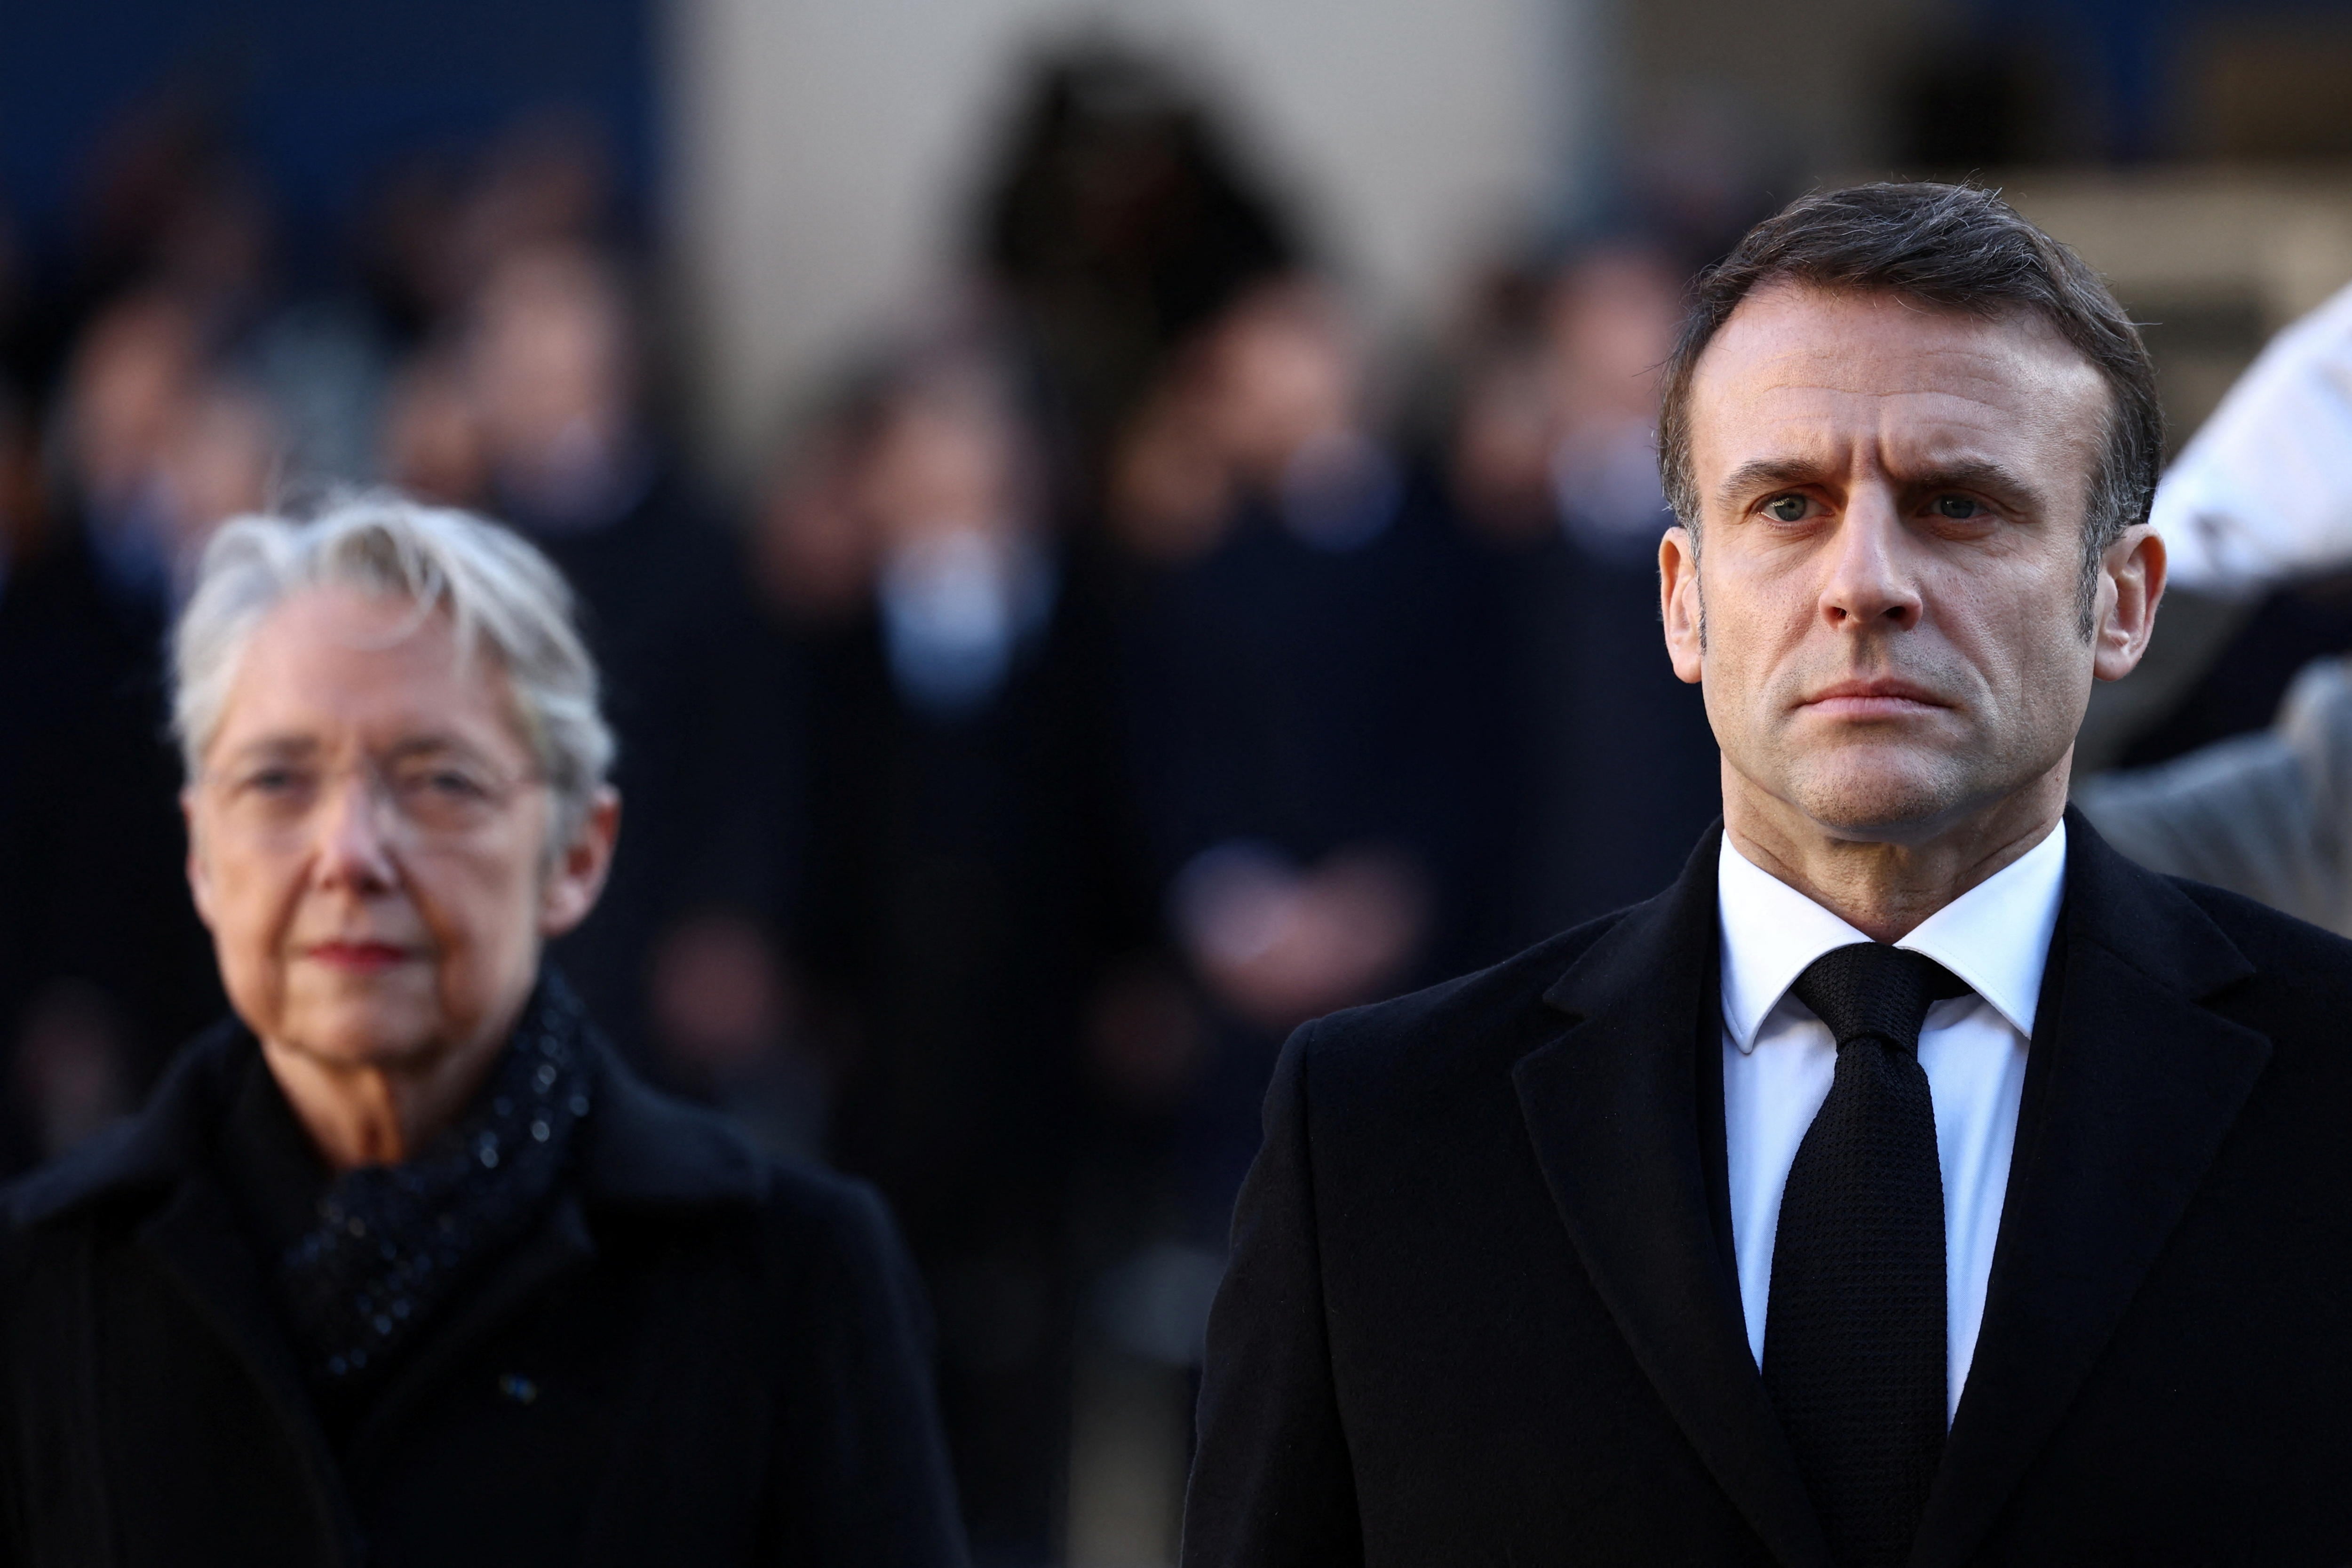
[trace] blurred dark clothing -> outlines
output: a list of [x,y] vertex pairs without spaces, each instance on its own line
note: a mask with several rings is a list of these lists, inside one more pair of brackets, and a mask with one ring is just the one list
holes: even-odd
[[2073,802],[2120,851],[2151,869],[2222,887],[2343,935],[2352,931],[2352,661],[2340,657],[2316,660],[2298,676],[2271,729],[2231,737],[2152,767],[2095,775],[2074,783]]
[[1130,605],[1125,710],[1141,809],[1160,876],[1171,879],[1203,851],[1235,841],[1264,843],[1303,866],[1349,846],[1375,845],[1399,852],[1423,879],[1433,906],[1433,935],[1402,985],[1463,967],[1495,941],[1486,889],[1501,847],[1491,793],[1498,773],[1502,643],[1486,564],[1455,529],[1435,487],[1412,471],[1396,471],[1391,487],[1358,499],[1380,513],[1315,542],[1262,501],[1247,504],[1217,547],[1194,562],[1150,574]]
[[572,1165],[534,1231],[494,1263],[336,1440],[320,1423],[276,1313],[248,1221],[230,1195],[221,1140],[237,1126],[239,1097],[275,1086],[248,1032],[228,1023],[184,1049],[140,1118],[8,1189],[0,1263],[0,1348],[7,1387],[0,1462],[7,1562],[68,1563],[761,1563],[955,1565],[965,1560],[921,1353],[920,1296],[878,1202],[863,1186],[761,1157],[724,1122],[650,1091],[600,1045],[587,1053],[593,1109],[580,1127]]
[[1511,939],[1531,942],[1641,900],[1675,878],[1689,845],[1721,811],[1719,756],[1698,686],[1684,684],[1674,673],[1661,629],[1655,550],[1604,549],[1557,529],[1538,544],[1501,564],[1508,579],[1506,611],[1512,638],[1511,699],[1523,799],[1513,816],[1522,840],[1512,858]]
[[2254,607],[2205,669],[2162,718],[2133,739],[2117,762],[2129,769],[2164,762],[2230,738],[2269,727],[2295,677],[2315,658],[2352,651],[2352,573],[2274,588]]
[[592,917],[551,951],[633,1063],[659,1076],[647,1015],[648,958],[666,928],[691,911],[771,909],[785,897],[770,879],[788,875],[795,784],[775,705],[782,700],[761,658],[757,616],[740,562],[740,549],[668,466],[650,463],[609,517],[555,520],[509,503],[500,510],[556,563],[580,598],[584,631],[603,679],[605,714],[619,741],[614,780],[623,797],[623,826],[609,881]]
[[[1314,542],[1265,501],[1248,505],[1215,549],[1194,562],[1157,571],[1139,584],[1129,611],[1125,709],[1139,795],[1160,885],[1166,889],[1204,853],[1232,845],[1266,850],[1302,869],[1350,848],[1392,857],[1413,876],[1424,901],[1425,936],[1388,984],[1398,992],[1489,958],[1501,936],[1493,889],[1501,879],[1510,790],[1502,680],[1507,652],[1486,564],[1455,528],[1434,486],[1402,469],[1390,488],[1356,498],[1373,511]],[[1188,1239],[1220,1247],[1237,1187],[1257,1144],[1257,1114],[1280,1040],[1265,1028],[1225,1013],[1215,1020],[1215,1047],[1180,1119],[1178,1177]]]
[[807,879],[790,942],[818,1033],[838,1068],[829,1152],[839,1168],[874,1182],[890,1201],[931,1289],[941,1319],[943,1407],[978,1558],[1045,1561],[1057,1529],[1069,1394],[1067,1360],[1075,1295],[1066,1245],[1071,1164],[1084,1108],[1083,1014],[1107,966],[1150,937],[1121,798],[1111,720],[1108,633],[1074,576],[1087,567],[1064,552],[1045,619],[1015,646],[997,684],[944,709],[929,704],[894,666],[879,614],[821,634],[784,637],[806,683],[809,798]]
[[1297,265],[1303,249],[1289,220],[1228,142],[1209,104],[1183,79],[1149,59],[1096,42],[1042,61],[1027,90],[975,217],[977,259],[1006,296],[1034,363],[1048,427],[1079,468],[1082,493],[1098,482],[1102,448],[1173,351],[1250,285]]
[[93,1029],[119,1047],[126,1110],[152,1079],[172,1047],[223,1009],[209,940],[194,911],[184,875],[185,835],[177,805],[181,767],[169,740],[164,646],[170,608],[160,585],[111,575],[82,531],[71,527],[52,535],[44,552],[11,565],[0,590],[0,1030],[9,1078],[0,1080],[0,1160],[14,1171],[39,1156],[40,1131],[27,1123],[22,1049],[31,1015],[66,995],[81,994]]
[[380,1403],[383,1390],[494,1265],[538,1229],[572,1163],[573,1134],[593,1107],[594,1043],[577,996],[552,970],[541,976],[502,1054],[459,1117],[398,1163],[329,1171],[258,1051],[250,1054],[217,1134],[212,1164],[254,1249],[323,1429],[338,1449]]

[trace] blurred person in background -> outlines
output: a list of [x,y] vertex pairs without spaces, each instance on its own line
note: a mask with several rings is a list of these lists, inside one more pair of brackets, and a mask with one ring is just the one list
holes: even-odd
[[174,765],[163,740],[163,635],[205,538],[224,518],[262,506],[276,475],[277,433],[268,405],[222,369],[196,310],[178,294],[156,288],[131,293],[95,315],[75,351],[55,413],[45,526],[26,533],[0,593],[0,749],[11,782],[0,799],[0,968],[11,975],[4,1016],[14,1163],[57,1152],[135,1102],[173,1044],[218,1012],[218,986],[178,872],[184,843],[173,803]]
[[7,1560],[48,1563],[703,1563],[952,1565],[964,1560],[920,1352],[920,1297],[880,1205],[864,1187],[763,1157],[723,1122],[656,1094],[622,1066],[541,949],[586,916],[599,895],[620,823],[596,677],[559,574],[526,543],[468,516],[378,499],[303,523],[248,517],[213,541],[174,636],[173,725],[184,752],[189,881],[236,1016],[189,1044],[137,1120],[8,1189],[0,1246],[0,1369],[12,1417],[0,1457]]
[[1681,314],[1682,279],[1663,250],[1632,242],[1591,247],[1558,268],[1537,292],[1524,324],[1486,350],[1473,369],[1454,437],[1453,483],[1466,527],[1493,548],[1510,640],[1509,701],[1517,783],[1508,915],[1513,938],[1529,940],[1622,905],[1673,877],[1685,849],[1719,809],[1716,745],[1698,694],[1639,650],[1655,619],[1656,542],[1673,520],[1657,479],[1654,439],[1659,376]]
[[2227,633],[2158,715],[2131,736],[2118,761],[2128,769],[2166,763],[2217,742],[2258,731],[2272,723],[2298,674],[2317,658],[2352,653],[2352,527],[2342,457],[2352,426],[2347,417],[2346,378],[2352,375],[2352,289],[2347,289],[2275,335],[2181,450],[2160,491],[2157,522],[2182,563],[2179,584]]
[[1496,842],[1498,651],[1475,568],[1433,485],[1376,433],[1363,347],[1336,292],[1315,279],[1295,276],[1256,286],[1214,320],[1145,401],[1112,459],[1111,528],[1142,566],[1129,607],[1125,706],[1137,789],[1171,931],[1214,1015],[1219,1043],[1185,1114],[1185,1214],[1192,1244],[1220,1249],[1234,1191],[1256,1142],[1257,1107],[1279,1038],[1303,1019],[1393,993],[1480,949]]
[[5,189],[0,189],[0,382],[12,387],[11,396],[21,395],[32,379],[30,355],[32,287],[31,270],[16,216]]
[[480,504],[491,486],[488,460],[463,368],[456,353],[444,347],[423,349],[407,356],[392,377],[382,409],[377,463],[386,481],[405,492],[440,505]]
[[[2352,554],[2352,417],[2344,393],[2352,381],[2352,287],[2275,338],[2183,450],[2159,488],[2152,514],[2189,585],[2252,605],[2252,622],[2182,709],[2212,711],[2230,692],[2250,711],[2268,695],[2279,657],[2333,621],[2352,635],[2342,603]],[[2352,657],[2332,652],[2301,666],[2267,727],[2230,736],[2154,764],[2086,778],[2074,787],[2074,804],[2123,851],[2149,868],[2228,888],[2342,934],[2352,934]]]
[[873,1181],[889,1197],[932,1289],[941,1329],[943,1411],[976,1555],[982,1563],[1040,1563],[1054,1552],[1067,1454],[1073,1321],[1072,1172],[1087,1089],[1086,1011],[1114,963],[1151,936],[1123,824],[1107,632],[1073,579],[1088,568],[1052,510],[1035,437],[992,342],[953,341],[914,352],[860,380],[782,453],[763,501],[757,559],[788,681],[801,683],[807,783],[804,868],[788,922],[793,982],[811,1040],[830,1069],[833,1101],[824,1146],[838,1167]]
[[591,1003],[635,1060],[661,1074],[668,1044],[707,1033],[700,1019],[657,1015],[651,978],[665,964],[691,973],[718,959],[664,953],[667,942],[740,944],[751,912],[773,906],[777,895],[757,879],[782,858],[774,838],[782,829],[772,727],[753,720],[768,700],[758,674],[751,605],[736,545],[703,509],[646,407],[644,328],[613,258],[572,241],[516,247],[491,263],[467,310],[449,373],[429,358],[413,362],[390,409],[392,455],[407,476],[445,491],[479,478],[479,503],[530,536],[564,572],[583,600],[587,635],[606,674],[621,750],[616,776],[640,814],[598,913],[562,946]]
[[1158,384],[1168,361],[1251,283],[1278,274],[1300,259],[1294,223],[1271,200],[1215,115],[1202,89],[1171,67],[1109,42],[1094,40],[1052,53],[1040,61],[1024,90],[980,206],[974,251],[979,271],[1001,294],[1034,388],[1051,479],[1087,522],[1099,520],[1106,469],[1119,432]]

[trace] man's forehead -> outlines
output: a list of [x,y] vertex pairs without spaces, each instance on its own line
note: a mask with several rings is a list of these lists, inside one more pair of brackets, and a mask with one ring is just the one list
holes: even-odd
[[2051,371],[2077,369],[2096,377],[2095,368],[2044,316],[2020,307],[1980,312],[1937,305],[1884,289],[1827,289],[1790,279],[1759,286],[1732,310],[1700,357],[1698,374],[1738,369],[1760,361],[1830,367],[1898,366],[1921,381],[1969,373],[1971,364],[1987,360],[2014,361]]
[[1906,452],[1909,460],[1942,463],[2058,437],[2095,437],[2109,396],[2095,366],[2037,316],[2017,312],[1990,318],[1918,304],[1897,296],[1779,284],[1760,290],[1737,309],[1701,357],[1690,388],[1694,443],[1715,458],[1745,462],[1764,446],[1826,460],[1858,439]]

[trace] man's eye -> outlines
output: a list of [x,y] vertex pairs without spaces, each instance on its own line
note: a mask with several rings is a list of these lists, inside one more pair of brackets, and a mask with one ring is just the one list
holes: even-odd
[[304,776],[296,770],[283,767],[271,767],[256,770],[245,775],[239,785],[245,792],[266,796],[279,796],[298,792],[305,783]]
[[1778,521],[1788,522],[1802,521],[1807,512],[1809,502],[1802,495],[1788,495],[1775,498],[1767,502],[1764,509],[1768,515]]
[[1937,498],[1933,505],[1934,512],[1939,517],[1955,520],[1968,520],[1980,515],[1983,509],[1974,499],[1962,495],[1947,495]]

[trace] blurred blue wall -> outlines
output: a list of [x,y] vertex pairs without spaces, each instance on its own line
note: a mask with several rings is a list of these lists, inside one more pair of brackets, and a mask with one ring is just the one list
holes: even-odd
[[0,9],[0,195],[43,249],[60,240],[77,174],[103,126],[142,100],[164,89],[194,95],[215,106],[268,178],[296,240],[338,233],[371,176],[399,154],[438,142],[463,147],[527,112],[557,106],[591,117],[610,139],[624,197],[640,205],[656,169],[653,0],[12,0]]

